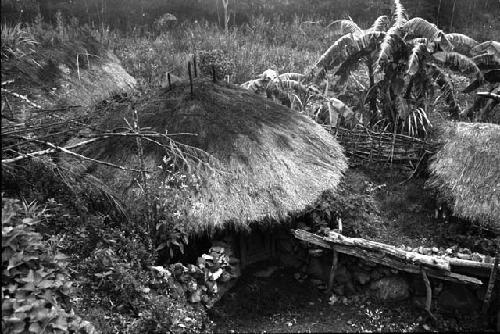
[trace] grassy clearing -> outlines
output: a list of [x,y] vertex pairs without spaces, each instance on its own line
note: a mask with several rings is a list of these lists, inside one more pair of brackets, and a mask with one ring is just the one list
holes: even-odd
[[113,43],[113,48],[122,61],[126,69],[141,82],[148,85],[158,85],[167,71],[184,78],[187,74],[187,63],[193,53],[203,50],[221,49],[234,64],[235,70],[230,79],[232,83],[241,83],[254,78],[265,70],[271,68],[280,72],[303,72],[316,61],[321,53],[329,45],[329,38],[322,28],[313,24],[302,24],[298,18],[290,23],[278,21],[269,21],[262,17],[253,18],[249,24],[231,29],[227,34],[215,24],[207,22],[184,23],[155,37],[143,37],[126,36],[118,37]]

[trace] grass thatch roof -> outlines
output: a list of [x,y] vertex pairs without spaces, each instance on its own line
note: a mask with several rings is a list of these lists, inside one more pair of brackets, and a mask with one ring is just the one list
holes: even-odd
[[[180,212],[184,212],[189,221],[189,229],[193,232],[198,232],[223,228],[230,222],[237,228],[246,228],[251,222],[271,219],[278,220],[286,217],[290,212],[301,210],[314,201],[323,191],[336,188],[347,165],[341,147],[327,131],[307,117],[242,89],[221,83],[215,84],[205,81],[196,81],[194,88],[194,98],[190,94],[189,84],[181,84],[169,91],[162,91],[149,95],[136,104],[141,128],[149,127],[159,133],[194,133],[198,136],[182,135],[174,138],[181,143],[204,150],[213,156],[218,163],[216,172],[195,168],[201,179],[201,186],[185,194],[186,204]],[[85,153],[90,156],[133,168],[139,167],[135,138],[128,141],[121,138],[98,143]],[[133,193],[129,173],[99,167],[98,172],[111,187],[121,191],[125,199]],[[123,118],[132,119],[127,105],[115,107],[99,127],[111,129],[126,125]],[[145,142],[146,167],[153,169],[161,164],[165,151]],[[165,177],[159,172],[149,178],[151,183],[158,185]]]
[[455,215],[478,222],[486,226],[500,230],[500,125],[485,123],[460,123],[450,123],[443,126],[440,136],[445,143],[435,156],[430,166],[431,175],[429,185],[438,188],[443,196],[451,205]]

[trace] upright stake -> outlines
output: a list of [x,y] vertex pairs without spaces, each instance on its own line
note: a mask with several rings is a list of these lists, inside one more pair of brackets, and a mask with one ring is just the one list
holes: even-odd
[[338,252],[333,247],[333,256],[332,263],[330,271],[329,279],[328,283],[328,287],[327,291],[330,293],[333,287],[335,275],[335,272],[337,268],[338,262]]
[[[138,150],[138,154],[140,165],[140,171],[141,181],[147,205],[147,220],[149,224],[149,230],[150,236],[154,243],[155,233],[155,224],[152,209],[152,204],[149,197],[150,197],[147,181],[145,166],[144,155],[141,137],[137,135],[136,142]],[[138,115],[137,110],[133,109],[133,124],[135,134],[140,134]]]
[[168,83],[168,87],[170,91],[172,89],[171,82],[171,76],[169,71],[167,74]]
[[194,54],[193,57],[194,74],[194,77],[197,78],[197,65],[196,54]]
[[190,83],[190,87],[191,97],[193,97],[193,82],[191,66],[192,66],[190,61],[189,63],[188,61],[188,72]]
[[490,276],[489,281],[482,308],[482,312],[485,316],[488,310],[492,293],[495,283],[496,276],[498,269],[500,253],[497,249],[494,265],[490,274]]
[[431,317],[433,319],[435,319],[434,315],[431,312],[432,292],[431,286],[426,272],[423,268],[422,270],[422,274],[423,278],[426,288],[426,304],[425,308],[427,312]]
[[212,78],[214,83],[216,83],[216,74],[215,67],[216,66],[212,65]]

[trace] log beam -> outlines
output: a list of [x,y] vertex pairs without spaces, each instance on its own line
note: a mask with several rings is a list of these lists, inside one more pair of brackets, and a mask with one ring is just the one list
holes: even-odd
[[[354,256],[372,262],[380,264],[403,271],[415,274],[420,274],[424,268],[427,274],[425,275],[435,278],[463,284],[472,284],[483,285],[482,281],[476,278],[454,273],[449,270],[449,264],[443,263],[447,259],[435,259],[438,261],[431,261],[425,257],[432,257],[412,252],[406,252],[391,246],[366,240],[368,247],[360,241],[365,239],[355,238],[348,238],[339,234],[334,232],[337,238],[325,237],[321,236],[302,230],[293,230],[294,235],[298,239],[326,249],[333,249],[338,252]],[[404,257],[399,253],[404,252]],[[357,242],[350,242],[353,240]],[[422,258],[426,260],[421,261]]]

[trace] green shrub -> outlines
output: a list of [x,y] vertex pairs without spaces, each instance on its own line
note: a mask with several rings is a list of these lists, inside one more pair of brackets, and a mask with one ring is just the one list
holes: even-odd
[[35,204],[28,205],[17,200],[2,197],[2,330],[11,333],[57,333],[78,332],[95,333],[94,327],[88,322],[84,321],[69,310],[68,300],[72,291],[72,283],[66,269],[66,256],[51,249],[41,235],[35,231],[34,226],[40,223],[45,214],[44,210]]
[[203,75],[211,77],[213,76],[213,71],[215,71],[215,75],[217,80],[224,80],[227,76],[231,76],[234,72],[234,64],[229,58],[222,50],[218,49],[202,51],[198,52],[199,66],[200,70]]

